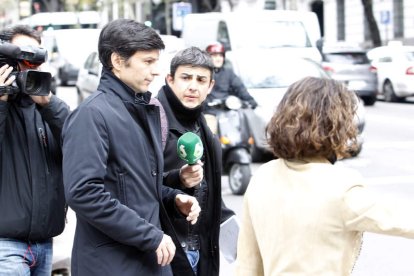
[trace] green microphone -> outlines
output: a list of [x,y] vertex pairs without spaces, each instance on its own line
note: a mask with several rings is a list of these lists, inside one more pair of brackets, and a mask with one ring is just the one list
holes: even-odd
[[203,145],[201,140],[199,136],[196,134],[192,132],[187,132],[180,136],[177,142],[177,153],[180,158],[187,162],[187,164],[192,165],[196,164],[198,160],[200,160],[203,154]]

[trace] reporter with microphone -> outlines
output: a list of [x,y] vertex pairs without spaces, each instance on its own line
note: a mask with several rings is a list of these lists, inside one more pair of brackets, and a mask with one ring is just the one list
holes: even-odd
[[234,215],[234,212],[225,207],[221,195],[221,147],[218,140],[209,129],[202,113],[204,101],[214,85],[213,74],[214,67],[210,55],[196,47],[190,47],[177,53],[171,62],[170,71],[166,78],[166,84],[159,90],[157,98],[165,111],[168,130],[164,153],[164,163],[165,185],[179,189],[190,195],[196,197],[202,210],[196,224],[192,226],[182,219],[174,216],[171,209],[169,216],[175,229],[171,229],[179,239],[175,241],[177,247],[175,256],[171,264],[175,275],[218,276],[220,256],[219,247],[219,234],[221,222]]

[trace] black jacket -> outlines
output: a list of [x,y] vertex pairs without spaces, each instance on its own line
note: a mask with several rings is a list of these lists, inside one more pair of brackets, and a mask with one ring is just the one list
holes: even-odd
[[252,108],[257,108],[257,103],[254,98],[250,95],[245,86],[239,77],[234,73],[233,69],[224,66],[221,68],[215,68],[214,78],[215,82],[214,86],[211,92],[207,97],[207,102],[211,101],[215,99],[225,99],[229,95],[233,95],[239,97],[241,100],[249,102]]
[[[222,162],[221,147],[217,137],[214,136],[208,127],[202,113],[200,113],[201,107],[196,110],[190,110],[185,108],[167,85],[164,85],[160,90],[157,97],[164,108],[168,123],[168,136],[164,152],[164,170],[167,176],[165,184],[171,187],[180,189],[191,195],[194,195],[194,188],[189,189],[182,187],[179,177],[179,169],[186,163],[177,156],[177,141],[180,136],[188,131],[196,132],[195,128],[199,128],[199,134],[202,140],[204,149],[204,156],[203,156],[205,180],[203,185],[208,185],[203,199],[198,198],[200,204],[202,209],[197,225],[198,233],[200,240],[200,259],[198,267],[198,276],[218,276],[220,256],[219,247],[219,237],[220,223],[224,221],[235,213],[227,208],[222,200],[221,191],[221,166]],[[188,223],[182,218],[172,218],[175,231],[178,237],[176,254],[173,260],[172,264],[174,275],[179,276],[194,275],[182,246],[186,246],[189,230]]]
[[18,94],[17,98],[6,102],[0,101],[0,233],[0,237],[36,241],[42,241],[58,235],[63,231],[65,223],[65,201],[63,189],[62,170],[62,157],[60,141],[61,130],[65,119],[69,113],[69,107],[62,101],[53,95],[50,102],[46,107],[37,106],[28,95]]
[[171,267],[158,265],[155,251],[159,245],[163,236],[160,221],[168,217],[164,208],[175,208],[174,198],[180,191],[171,189],[162,185],[163,175],[163,159],[162,154],[159,107],[149,104],[150,93],[135,95],[134,91],[124,84],[109,71],[104,69],[97,92],[89,97],[68,117],[63,130],[64,174],[65,192],[69,206],[74,210],[77,216],[77,225],[72,254],[72,275],[120,275],[124,276],[133,275],[172,275]]

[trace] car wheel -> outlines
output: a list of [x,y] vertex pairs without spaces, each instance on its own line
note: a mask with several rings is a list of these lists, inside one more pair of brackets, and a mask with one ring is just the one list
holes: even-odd
[[397,96],[396,95],[394,90],[393,87],[392,83],[390,81],[386,81],[384,84],[383,88],[384,94],[384,100],[387,102],[396,102],[401,101],[401,98]]
[[250,181],[251,175],[252,175],[251,170],[251,168],[249,164],[243,164],[233,163],[231,166],[229,173],[229,185],[231,190],[233,194],[238,195],[243,195],[245,192]]
[[366,96],[362,97],[362,99],[365,105],[368,106],[373,106],[375,103],[377,99],[375,95],[373,96]]

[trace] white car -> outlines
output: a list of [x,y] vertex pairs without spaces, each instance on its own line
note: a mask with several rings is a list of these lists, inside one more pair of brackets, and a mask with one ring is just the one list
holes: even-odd
[[398,43],[392,43],[387,46],[383,46],[372,49],[366,53],[371,62],[372,66],[376,68],[378,81],[378,97],[383,99],[388,102],[396,102],[404,100],[407,97],[414,96],[414,46],[405,46]]

